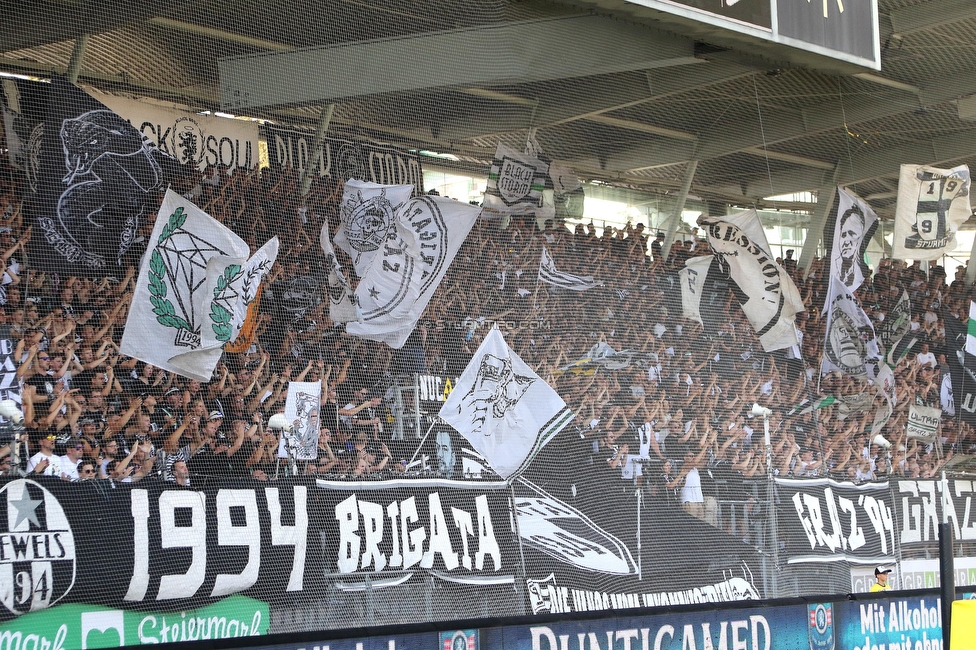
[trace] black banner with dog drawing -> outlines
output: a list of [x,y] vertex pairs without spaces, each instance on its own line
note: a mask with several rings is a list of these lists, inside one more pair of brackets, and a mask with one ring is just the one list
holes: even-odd
[[[37,268],[59,272],[63,276],[76,275],[100,277],[124,274],[123,260],[136,242],[138,230],[158,204],[161,191],[178,175],[180,166],[175,159],[164,153],[124,119],[64,78],[54,75],[39,145],[30,152],[37,160],[28,162],[28,168],[37,169],[34,199],[31,208],[36,226],[31,241],[31,261]],[[127,263],[137,265],[139,257],[134,250]]]

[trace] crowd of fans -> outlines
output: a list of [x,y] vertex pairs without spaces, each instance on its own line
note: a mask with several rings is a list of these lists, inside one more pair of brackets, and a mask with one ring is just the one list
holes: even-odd
[[[882,433],[893,444],[889,450],[875,445],[870,433],[881,399],[864,380],[834,374],[819,378],[829,260],[818,259],[805,277],[789,252],[781,263],[790,271],[807,307],[795,320],[803,341],[797,351],[764,352],[730,290],[708,307],[720,324],[708,328],[682,317],[677,272],[688,258],[709,253],[704,238],[695,232],[676,242],[668,259],[662,259],[662,235],[650,236],[641,224],[598,232],[593,224],[536,223],[535,219],[478,220],[403,350],[351,336],[329,320],[318,234],[326,219],[333,234],[338,226],[342,184],[323,179],[303,201],[297,175],[264,170],[201,174],[176,187],[256,249],[275,234],[282,246],[264,294],[256,340],[247,352],[225,354],[211,382],[189,381],[118,353],[142,252],[135,246],[114,278],[65,277],[33,268],[27,255],[32,234],[27,185],[20,171],[4,164],[0,171],[0,337],[11,340],[8,389],[20,388],[29,448],[23,454],[23,470],[75,480],[109,479],[130,482],[157,478],[186,485],[214,476],[249,476],[262,481],[280,474],[279,434],[267,426],[269,416],[282,411],[289,381],[321,381],[319,458],[296,467],[302,474],[387,475],[405,471],[417,450],[419,432],[397,439],[389,389],[411,372],[457,379],[489,329],[497,324],[511,347],[567,401],[577,418],[542,455],[538,467],[550,468],[558,455],[561,482],[585,474],[596,484],[641,485],[661,501],[671,501],[716,524],[715,477],[824,476],[863,481],[884,477],[934,477],[952,455],[969,451],[976,439],[970,426],[949,414],[941,394],[941,379],[948,371],[945,318],[966,319],[973,292],[957,275],[949,285],[940,266],[927,270],[884,258],[857,293],[867,313],[879,325],[906,288],[913,306],[912,333],[919,342],[896,366],[897,404]],[[904,435],[909,404],[942,406],[941,444],[923,444]],[[538,269],[543,245],[560,271],[597,278],[604,286],[580,292],[561,290],[538,281]],[[800,401],[868,392],[871,397],[852,413],[833,407],[790,416]],[[616,370],[592,364],[561,370],[601,344],[632,356]],[[429,437],[435,472],[461,475],[460,459]],[[772,455],[767,465],[761,421],[750,414],[754,401],[771,410]],[[8,472],[12,446],[6,445],[1,470]],[[154,225],[149,218],[139,232],[146,241]],[[352,264],[340,250],[340,259],[351,274]]]

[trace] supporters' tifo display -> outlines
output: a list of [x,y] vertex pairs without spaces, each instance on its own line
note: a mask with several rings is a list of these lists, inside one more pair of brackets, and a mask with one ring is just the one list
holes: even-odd
[[953,280],[937,265],[969,214],[969,170],[903,166],[891,258],[867,265],[865,253],[879,220],[864,200],[842,187],[827,220],[825,254],[803,272],[791,255],[777,257],[756,211],[701,215],[698,229],[665,243],[640,224],[602,230],[581,223],[583,185],[565,162],[551,160],[531,135],[524,151],[499,143],[488,173],[482,206],[424,192],[421,155],[364,138],[356,141],[269,125],[180,124],[178,134],[149,127],[183,119],[156,106],[140,119],[138,102],[98,98],[56,76],[31,124],[35,147],[13,148],[0,169],[0,437],[0,619],[71,605],[123,622],[136,610],[201,621],[217,612],[253,634],[289,630],[285,612],[308,609],[307,629],[360,625],[362,609],[374,624],[749,599],[850,589],[850,564],[892,564],[929,551],[944,507],[960,540],[976,540],[969,480],[936,481],[976,444],[976,295],[957,268]]

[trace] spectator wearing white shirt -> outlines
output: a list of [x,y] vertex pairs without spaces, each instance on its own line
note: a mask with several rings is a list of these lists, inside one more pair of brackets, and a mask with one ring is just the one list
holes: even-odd
[[57,437],[54,433],[50,433],[40,440],[40,450],[29,459],[27,466],[27,472],[42,475],[60,477],[61,473],[60,457],[54,455],[54,450],[56,443]]
[[934,354],[930,352],[928,343],[923,343],[919,352],[916,357],[916,363],[921,367],[935,368],[937,364],[936,358]]
[[71,446],[69,446],[65,454],[59,458],[62,478],[71,481],[76,481],[80,480],[78,469],[79,464],[84,454],[84,446],[80,441]]

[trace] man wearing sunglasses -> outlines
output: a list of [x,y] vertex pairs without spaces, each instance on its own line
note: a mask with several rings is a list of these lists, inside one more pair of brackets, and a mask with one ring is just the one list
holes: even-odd
[[40,439],[40,450],[29,459],[27,466],[27,472],[42,475],[61,477],[61,470],[60,457],[54,455],[54,451],[57,439],[57,437],[53,431],[43,435],[45,436]]
[[65,454],[59,458],[62,478],[73,482],[80,480],[79,469],[78,471],[79,464],[84,454],[84,446],[80,441],[73,444],[69,444]]

